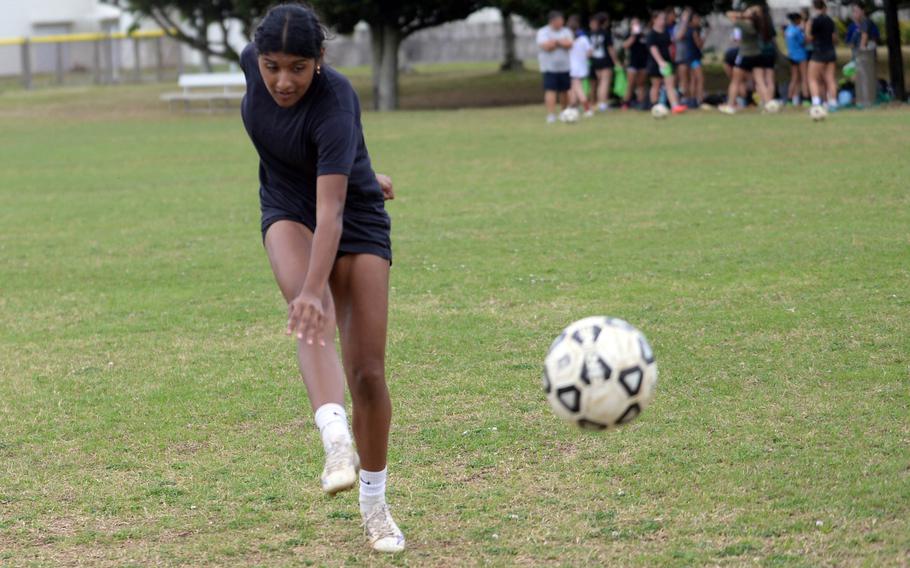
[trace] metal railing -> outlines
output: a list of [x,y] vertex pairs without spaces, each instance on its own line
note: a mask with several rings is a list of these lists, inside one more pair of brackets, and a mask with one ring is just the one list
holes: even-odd
[[[22,88],[29,89],[41,86],[91,83],[100,84],[172,80],[184,70],[183,51],[179,42],[171,38],[162,30],[144,30],[132,32],[63,34],[27,37],[0,38],[0,60],[6,63],[0,70],[0,83],[19,83]],[[18,59],[11,52],[17,49]]]

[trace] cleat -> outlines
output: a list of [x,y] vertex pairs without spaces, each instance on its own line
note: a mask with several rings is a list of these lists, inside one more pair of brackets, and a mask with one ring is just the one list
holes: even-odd
[[357,454],[351,443],[336,442],[331,445],[326,453],[326,462],[321,477],[322,490],[332,496],[339,492],[353,488],[358,481],[359,461]]
[[385,552],[389,553],[400,552],[405,549],[405,539],[403,534],[392,518],[388,505],[384,503],[377,503],[368,514],[364,515],[363,522],[365,533],[372,549],[378,552]]
[[683,114],[683,113],[687,112],[688,108],[686,105],[685,105],[680,104],[673,107],[671,112],[675,115]]
[[730,115],[735,115],[737,111],[736,110],[733,106],[726,104],[718,106],[718,110],[723,114]]

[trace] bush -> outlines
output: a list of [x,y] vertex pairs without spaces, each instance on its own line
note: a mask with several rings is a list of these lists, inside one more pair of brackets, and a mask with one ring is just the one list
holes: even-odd
[[[910,46],[910,21],[899,21],[901,41],[902,45],[906,46]],[[880,30],[881,36],[881,45],[885,45],[887,41],[887,33],[884,16],[879,16],[872,19]]]

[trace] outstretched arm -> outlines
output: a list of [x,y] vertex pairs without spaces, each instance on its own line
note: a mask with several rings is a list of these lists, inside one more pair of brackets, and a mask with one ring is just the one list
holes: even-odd
[[322,346],[326,345],[325,314],[325,307],[322,302],[335,261],[342,232],[344,206],[346,198],[348,176],[339,174],[322,175],[317,178],[317,199],[316,228],[313,239],[308,270],[301,292],[289,303],[288,334],[294,334],[311,345],[317,343]]

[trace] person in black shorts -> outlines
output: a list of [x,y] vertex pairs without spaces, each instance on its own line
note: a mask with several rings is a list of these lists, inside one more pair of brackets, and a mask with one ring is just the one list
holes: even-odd
[[813,47],[808,69],[810,88],[813,106],[821,106],[826,93],[830,111],[837,107],[836,62],[837,58],[834,42],[836,35],[836,29],[834,21],[827,14],[827,6],[825,0],[814,0],[813,6],[819,14],[811,22],[807,36],[807,43],[811,43]]
[[775,93],[776,89],[776,78],[775,69],[778,57],[778,50],[776,40],[776,31],[770,9],[766,1],[758,4],[761,23],[760,28],[760,48],[761,52],[758,67],[764,75],[763,82],[767,87],[770,100],[776,99]]
[[630,104],[634,92],[638,104],[643,106],[645,93],[645,85],[647,77],[648,54],[647,37],[641,21],[637,18],[632,18],[629,27],[629,35],[622,44],[627,56],[627,89],[624,99],[623,109],[628,109]]
[[[355,487],[360,463],[360,507],[367,536],[374,551],[393,552],[403,550],[406,543],[385,502],[386,469],[391,406],[384,370],[388,314],[389,275],[391,262],[390,221],[383,201],[395,197],[390,179],[374,173],[364,139],[358,98],[346,77],[323,63],[325,32],[312,10],[293,3],[271,8],[255,32],[254,41],[243,50],[240,63],[248,84],[241,106],[242,122],[259,156],[259,171],[262,238],[276,281],[288,305],[287,334],[296,337],[299,366],[327,456],[321,479],[323,491],[331,494]],[[353,402],[355,453],[344,408],[345,374]],[[343,368],[334,345],[337,324],[344,361]]]
[[590,30],[590,39],[592,46],[592,55],[591,62],[597,81],[596,93],[597,97],[598,110],[602,112],[607,110],[613,78],[615,63],[618,59],[613,42],[613,37],[609,15],[603,11],[592,17],[589,22]]
[[680,104],[675,82],[674,69],[670,52],[672,40],[666,28],[667,11],[663,10],[653,11],[651,29],[647,40],[650,56],[647,71],[651,81],[650,101],[653,106],[659,102],[660,86],[664,85],[667,98],[671,106],[673,114],[680,114],[687,110],[685,106]]

